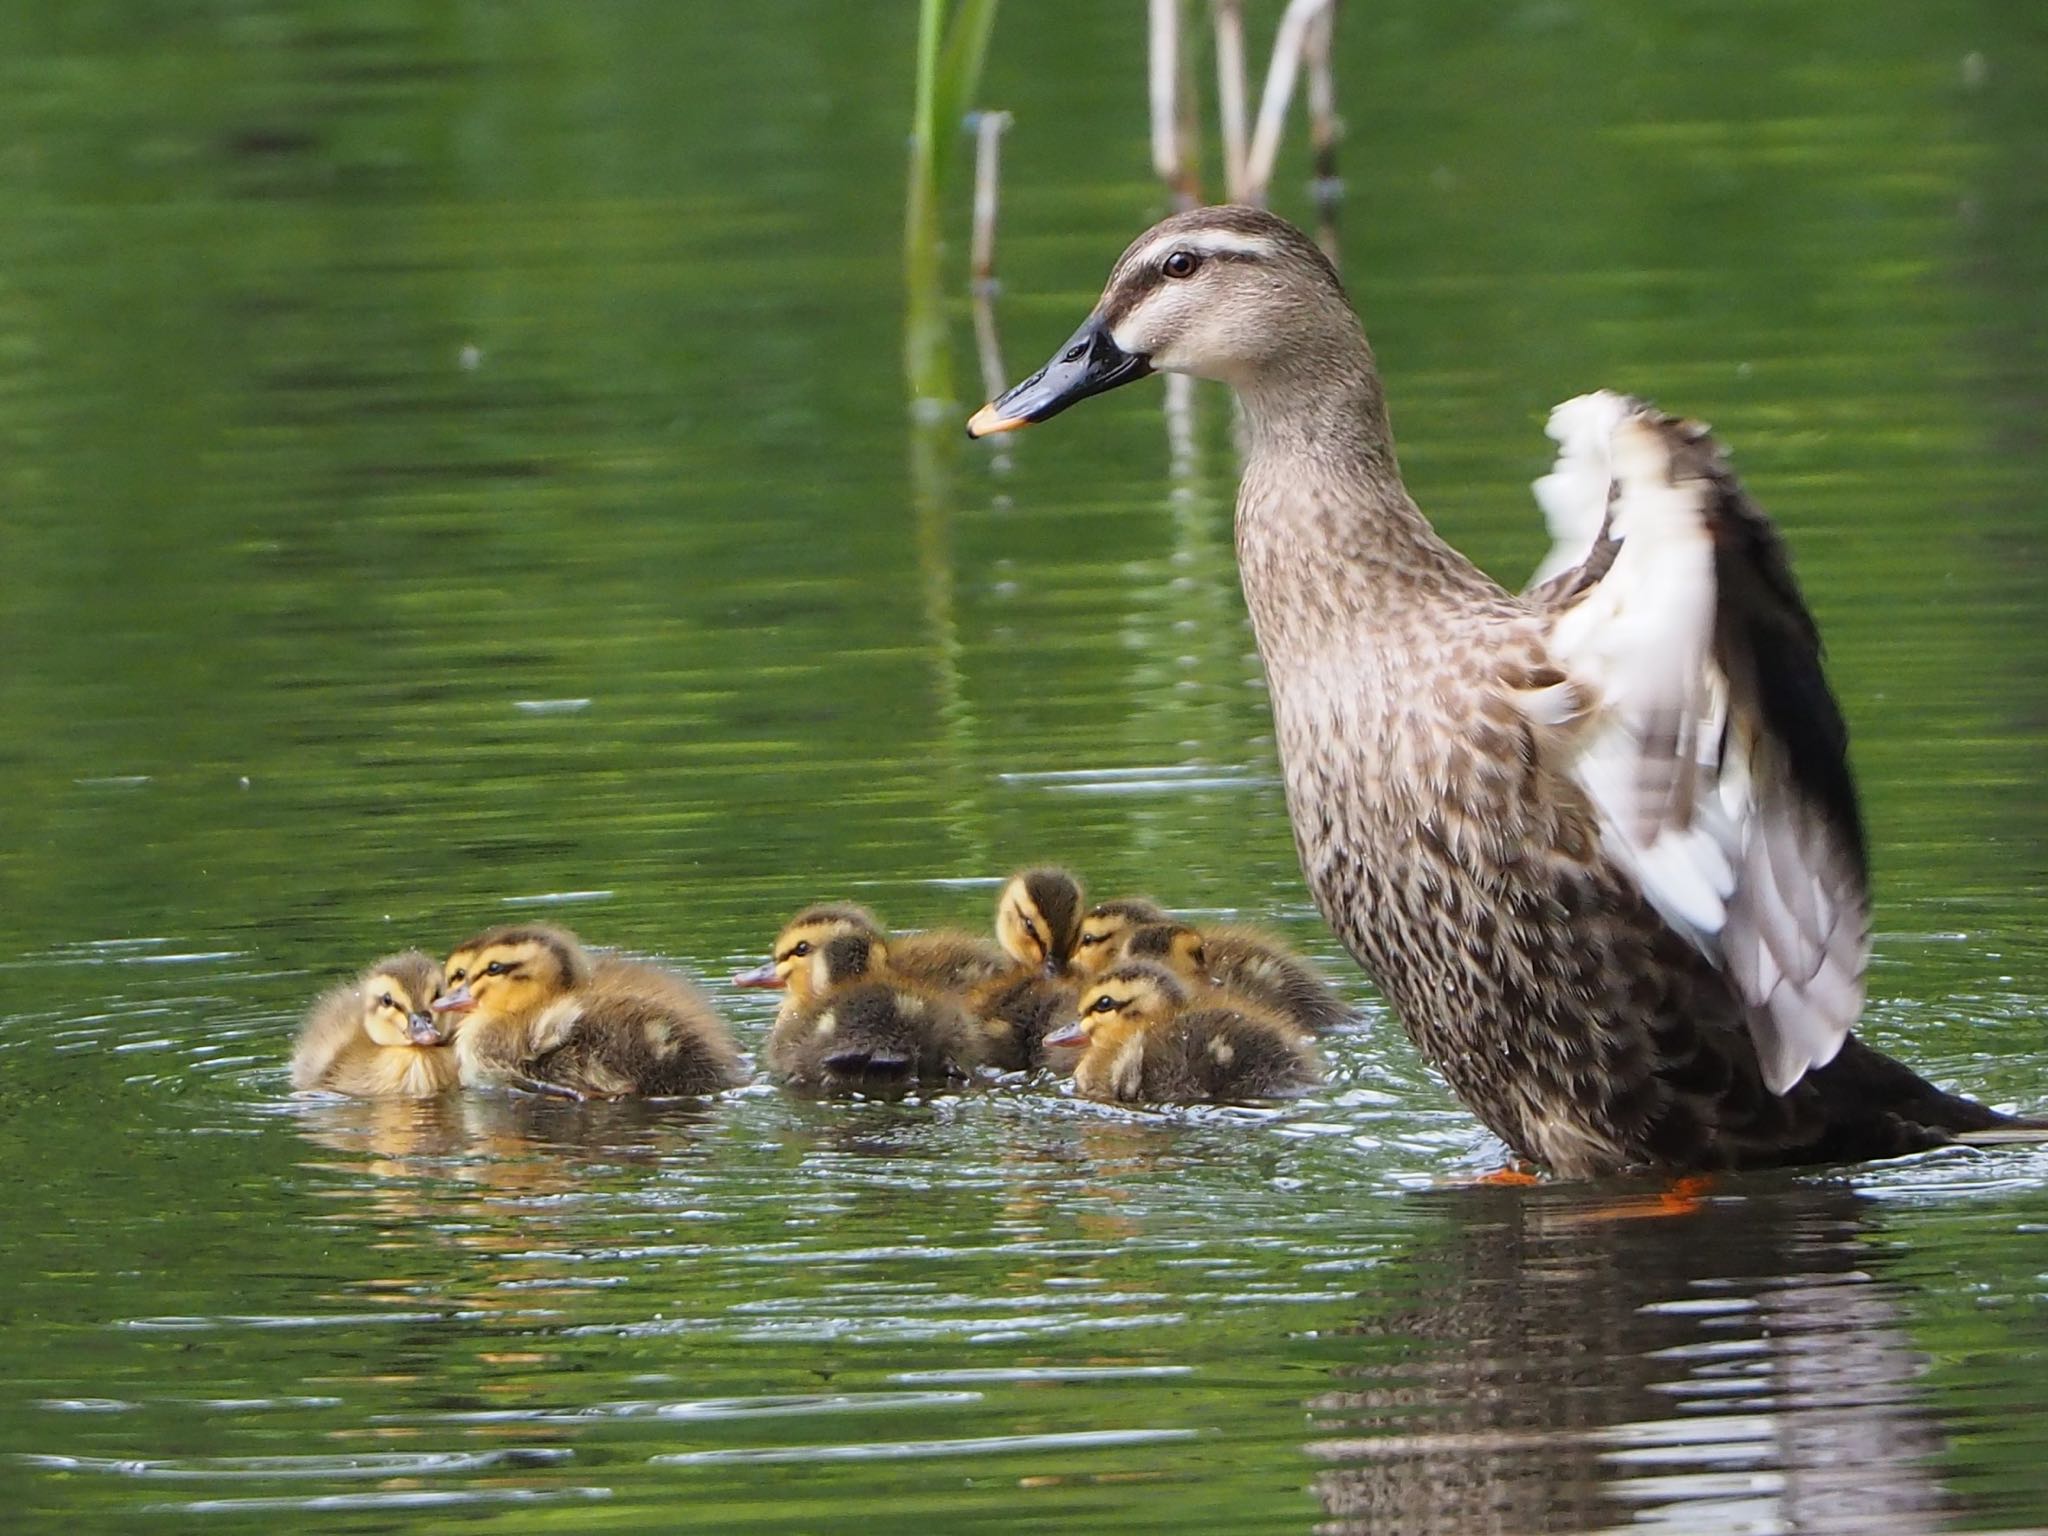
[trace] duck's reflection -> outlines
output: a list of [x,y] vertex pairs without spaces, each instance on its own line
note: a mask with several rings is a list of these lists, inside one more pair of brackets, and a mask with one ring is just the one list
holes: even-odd
[[1689,1531],[1885,1533],[1930,1530],[1945,1500],[1928,1464],[1938,1438],[1913,1385],[1924,1363],[1902,1331],[1897,1289],[1868,1272],[1867,1203],[1846,1187],[1785,1182],[1677,1207],[1644,1200],[1604,1205],[1584,1188],[1529,1191],[1482,1188],[1430,1193],[1452,1234],[1402,1265],[1414,1298],[1355,1330],[1360,1362],[1338,1367],[1341,1386],[1310,1399],[1326,1532],[1422,1533],[1577,1532],[1649,1527]]

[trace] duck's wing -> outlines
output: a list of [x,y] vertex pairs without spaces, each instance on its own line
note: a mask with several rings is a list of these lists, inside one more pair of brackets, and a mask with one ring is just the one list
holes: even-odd
[[1540,610],[1565,606],[1605,573],[1619,547],[1611,535],[1614,482],[1611,458],[1612,433],[1642,402],[1604,390],[1570,400],[1554,408],[1544,430],[1558,445],[1558,454],[1550,472],[1533,482],[1531,489],[1543,513],[1552,544],[1524,590],[1524,598]]
[[1820,641],[1774,527],[1741,487],[1704,429],[1610,394],[1567,403],[1552,424],[1565,450],[1549,483],[1585,493],[1603,469],[1610,484],[1592,548],[1530,602],[1550,617],[1549,650],[1569,681],[1534,707],[1556,725],[1565,769],[1594,802],[1607,854],[1631,873],[1665,920],[1726,971],[1743,1001],[1764,1078],[1780,1094],[1837,1053],[1861,1009],[1869,943],[1867,863],[1862,821],[1846,755],[1846,728],[1822,671]]

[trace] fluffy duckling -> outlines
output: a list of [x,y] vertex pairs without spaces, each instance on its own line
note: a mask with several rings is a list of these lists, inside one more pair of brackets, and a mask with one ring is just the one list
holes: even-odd
[[1036,968],[1047,976],[1067,975],[1080,931],[1083,896],[1079,881],[1066,870],[1049,866],[1026,869],[1011,876],[998,895],[995,919],[996,936],[1004,952],[1019,965]]
[[941,994],[904,979],[894,968],[892,948],[879,938],[855,932],[833,935],[807,959],[802,990],[806,1003],[777,1017],[764,1054],[770,1069],[795,1085],[828,1090],[930,1083],[966,1076],[983,1060],[980,1035],[968,1014]]
[[[777,935],[767,962],[730,978],[735,986],[784,989],[785,994],[777,1020],[810,1006],[811,958],[834,937],[856,935],[875,941],[885,941],[884,930],[871,912],[853,904],[829,903],[808,907],[789,920]],[[926,989],[964,992],[1006,973],[1011,964],[1000,949],[983,938],[954,930],[930,930],[886,940],[891,972],[902,981]]]
[[441,967],[428,954],[409,950],[379,960],[353,980],[334,987],[315,1002],[300,1032],[291,1061],[292,1086],[369,1098],[429,1098],[454,1088],[460,1080],[457,1059],[429,1008],[441,984]]
[[[1209,983],[1245,998],[1313,1034],[1325,1034],[1350,1016],[1344,1001],[1313,964],[1264,931],[1246,926],[1226,925],[1198,929],[1205,956],[1204,966]],[[1130,936],[1143,927],[1177,922],[1163,909],[1142,897],[1100,903],[1083,918],[1075,949],[1075,970],[1083,976],[1096,976],[1129,954]],[[1147,958],[1168,958],[1155,953]]]
[[456,1019],[455,1048],[463,1083],[508,1085],[580,1099],[706,1094],[744,1082],[737,1051],[723,1022],[701,993],[681,976],[658,965],[608,954],[592,956],[568,930],[542,925],[515,925],[489,930],[458,947],[446,963],[444,988],[431,1005],[437,1015]]
[[1084,978],[1098,977],[1120,960],[1125,939],[1138,927],[1175,921],[1171,914],[1147,898],[1123,898],[1098,903],[1084,914],[1079,925],[1071,963],[1075,973]]
[[996,903],[995,930],[1010,963],[1005,972],[969,992],[969,1007],[984,1027],[989,1064],[1005,1071],[1032,1070],[1046,1063],[1044,1037],[1071,1016],[1079,994],[1068,973],[1080,924],[1083,897],[1078,880],[1062,869],[1042,867],[1021,871],[1006,881]]
[[1108,1102],[1197,1103],[1276,1097],[1300,1092],[1321,1080],[1320,1062],[1312,1045],[1298,1031],[1266,1015],[1193,1001],[1187,988],[1166,969],[1143,961],[1117,964],[1087,987],[1081,999],[1078,1017],[1046,1040],[1047,1046],[1083,1048],[1073,1073],[1076,1089],[1084,1096]]

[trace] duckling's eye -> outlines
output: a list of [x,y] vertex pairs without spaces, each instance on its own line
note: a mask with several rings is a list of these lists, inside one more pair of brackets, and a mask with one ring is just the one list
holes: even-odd
[[1105,1013],[1119,1010],[1122,1005],[1119,1000],[1111,996],[1105,996],[1097,999],[1089,1011],[1093,1013]]
[[504,962],[492,961],[485,966],[484,971],[485,975],[495,976],[504,974],[509,968]]
[[790,955],[801,958],[809,955],[813,948],[809,941],[800,941],[789,950]]
[[387,992],[378,999],[379,1006],[387,1008],[392,1008],[396,1006],[393,996]]
[[1185,279],[1192,276],[1200,267],[1200,259],[1195,253],[1185,250],[1176,250],[1168,255],[1162,264],[1162,270],[1165,276],[1174,279]]
[[465,980],[467,974],[466,970],[458,969],[450,973],[446,980],[449,986],[460,983]]
[[1104,942],[1107,938],[1107,934],[1091,934],[1083,931],[1078,940],[1079,946],[1083,948],[1092,947]]

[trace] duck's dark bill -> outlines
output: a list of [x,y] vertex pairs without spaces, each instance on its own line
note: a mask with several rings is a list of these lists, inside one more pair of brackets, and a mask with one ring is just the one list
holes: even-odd
[[1091,318],[1045,367],[978,411],[967,424],[968,436],[978,438],[1012,430],[1050,418],[1080,400],[1147,375],[1151,370],[1148,358],[1121,351],[1098,320]]

